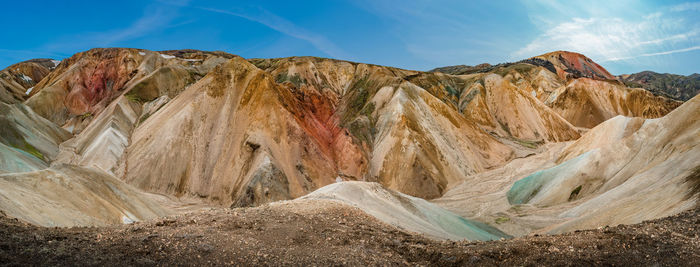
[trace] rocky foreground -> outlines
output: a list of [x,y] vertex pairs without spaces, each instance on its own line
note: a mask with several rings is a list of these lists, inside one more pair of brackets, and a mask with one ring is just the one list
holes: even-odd
[[622,225],[555,235],[521,237],[509,240],[482,242],[465,242],[437,241],[418,235],[408,233],[383,223],[357,209],[327,199],[274,203],[255,208],[213,209],[122,226],[106,227],[46,228],[33,226],[0,215],[0,265],[14,266],[41,265],[219,265],[227,264],[296,265],[538,265],[632,265],[698,266],[700,262],[700,209],[696,208],[674,216],[633,225]]

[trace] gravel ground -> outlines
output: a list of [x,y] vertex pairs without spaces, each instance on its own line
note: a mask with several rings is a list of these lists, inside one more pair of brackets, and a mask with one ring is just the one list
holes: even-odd
[[359,210],[330,201],[306,201],[286,202],[254,208],[224,209],[212,209],[128,225],[109,227],[49,228],[36,227],[0,215],[0,266],[52,265],[118,266],[185,265],[344,265],[527,265],[531,266],[552,265],[628,265],[700,266],[700,209],[691,210],[674,216],[632,225],[623,225],[557,235],[529,236],[507,240],[484,242],[467,242],[437,241],[418,235],[405,232],[380,222]]

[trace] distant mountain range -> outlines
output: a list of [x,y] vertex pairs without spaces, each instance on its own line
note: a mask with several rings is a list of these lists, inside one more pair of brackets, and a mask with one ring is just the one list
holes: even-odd
[[677,100],[686,101],[697,95],[700,90],[700,74],[696,73],[686,76],[666,73],[662,74],[651,71],[645,71],[633,74],[624,74],[617,77],[629,87],[640,87],[648,90],[657,95],[662,95]]
[[[596,77],[619,81],[632,88],[643,88],[657,95],[663,96],[674,100],[685,101],[689,100],[700,92],[700,74],[696,73],[687,76],[667,73],[662,74],[651,71],[647,71],[631,74],[625,74],[614,77],[608,73],[599,73],[592,72],[576,74],[577,68],[566,68],[566,71],[577,77]],[[437,72],[454,75],[463,75],[489,72],[500,67],[506,67],[514,64],[525,63],[546,66],[555,60],[559,60],[561,53],[554,52],[543,55],[527,59],[512,63],[504,63],[493,65],[486,63],[479,64],[474,66],[464,65],[459,65],[440,67],[431,70],[428,72]],[[582,62],[588,62],[589,65],[581,68],[587,70],[596,70],[599,72],[604,69],[588,59]],[[546,57],[551,59],[543,61]],[[554,72],[551,66],[549,69]],[[577,53],[569,53],[573,55]]]

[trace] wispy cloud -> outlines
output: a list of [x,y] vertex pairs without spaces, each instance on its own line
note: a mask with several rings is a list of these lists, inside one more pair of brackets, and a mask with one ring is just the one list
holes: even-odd
[[153,4],[145,7],[143,15],[126,27],[110,29],[100,32],[89,32],[79,33],[56,40],[46,44],[42,48],[42,50],[51,51],[73,51],[86,49],[96,47],[102,47],[111,46],[151,34],[157,31],[182,25],[192,21],[173,23],[179,15],[179,6],[172,5]]
[[695,30],[685,33],[677,34],[666,37],[651,40],[645,41],[641,41],[637,44],[640,46],[643,45],[658,44],[656,45],[661,44],[669,41],[682,40],[687,40],[692,37],[696,36],[700,31],[696,30]]
[[113,30],[101,33],[95,34],[90,38],[95,40],[103,46],[109,45],[131,39],[140,37],[159,29],[166,27],[177,15],[175,10],[162,8],[157,8],[152,12],[148,12],[129,26],[125,28]]
[[[639,58],[660,56],[697,50],[700,42],[698,26],[696,19],[681,15],[677,12],[695,9],[700,7],[697,3],[692,3],[657,9],[658,11],[642,16],[619,16],[615,13],[597,12],[578,12],[563,9],[558,2],[546,1],[539,1],[540,4],[549,5],[558,12],[570,12],[565,15],[576,14],[581,16],[570,18],[564,17],[559,21],[551,21],[543,27],[543,32],[522,48],[516,51],[511,55],[512,59],[528,57],[555,50],[568,50],[582,53],[600,62],[613,61],[633,60]],[[533,10],[541,7],[536,5]]]
[[234,11],[205,7],[194,7],[202,10],[239,17],[248,20],[259,23],[283,34],[308,42],[316,48],[330,57],[348,59],[352,58],[342,49],[324,36],[301,27],[279,16],[259,7],[252,9]]
[[398,49],[402,49],[403,56],[430,68],[453,64],[477,64],[492,60],[504,60],[511,35],[503,33],[495,35],[493,12],[499,12],[493,6],[476,1],[444,1],[439,4],[429,0],[417,1],[404,1],[398,6],[394,0],[355,0],[353,4],[386,22],[389,28],[388,32],[392,35]]
[[630,59],[642,57],[649,57],[653,56],[666,55],[678,53],[687,52],[698,50],[700,50],[700,46],[694,46],[692,47],[685,48],[681,49],[678,49],[660,52],[650,53],[640,54],[640,55],[622,58],[612,58],[605,60],[604,60],[600,62],[611,61],[617,61]]
[[691,11],[695,11],[700,10],[700,2],[687,2],[689,3],[684,3],[676,5],[671,7],[670,10],[674,12]]

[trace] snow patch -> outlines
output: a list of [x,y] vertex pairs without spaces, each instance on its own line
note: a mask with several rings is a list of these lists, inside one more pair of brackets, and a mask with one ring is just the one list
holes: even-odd
[[71,126],[64,127],[65,130],[71,133],[73,133],[74,128],[75,126],[73,125],[69,125]]
[[31,78],[23,74],[20,74],[20,78],[24,80],[25,82],[29,82],[34,81]]
[[194,62],[201,61],[203,60],[201,59],[184,59],[184,61]]
[[171,55],[170,55],[160,54],[161,57],[167,59],[171,59],[176,57]]
[[52,59],[51,61],[54,65],[53,69],[54,68],[55,68],[62,62],[58,60],[54,60]]
[[536,92],[533,90],[532,89],[531,94],[532,96],[536,98],[537,96]]
[[28,88],[25,94],[28,95],[29,95],[33,88],[34,87],[29,87],[31,88]]
[[143,56],[147,54],[144,52],[139,52],[138,51],[139,55]]
[[337,176],[335,180],[336,183],[343,182],[342,178],[338,176]]
[[131,219],[126,216],[122,216],[122,220],[123,224],[131,224],[135,222],[135,221]]

